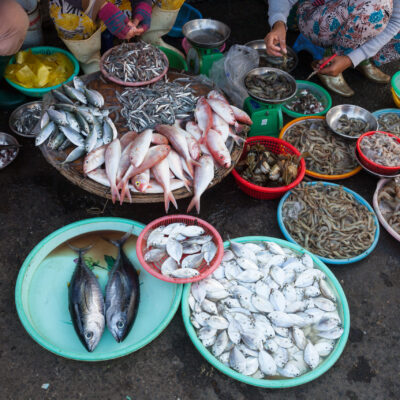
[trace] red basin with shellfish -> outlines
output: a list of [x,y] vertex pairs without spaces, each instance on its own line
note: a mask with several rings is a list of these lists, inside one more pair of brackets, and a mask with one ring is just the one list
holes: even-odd
[[[259,199],[274,199],[282,197],[286,192],[292,189],[302,181],[304,177],[306,169],[304,159],[302,158],[299,164],[297,177],[293,182],[288,185],[276,187],[263,187],[252,183],[243,178],[235,169],[231,170],[237,184],[242,191],[252,197]],[[267,136],[258,136],[254,137],[251,137],[246,140],[243,152],[240,160],[247,156],[247,145],[262,144],[269,151],[275,154],[286,154],[300,156],[300,152],[291,144],[281,139]]]

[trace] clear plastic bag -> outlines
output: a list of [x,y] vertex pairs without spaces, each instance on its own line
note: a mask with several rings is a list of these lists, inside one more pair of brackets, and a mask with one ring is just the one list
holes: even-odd
[[241,45],[233,45],[225,55],[225,57],[214,63],[210,71],[210,78],[215,82],[217,86],[225,92],[236,106],[242,108],[244,101],[248,96],[247,90],[245,89],[243,81],[246,74],[251,70],[259,66],[259,55],[256,49]]

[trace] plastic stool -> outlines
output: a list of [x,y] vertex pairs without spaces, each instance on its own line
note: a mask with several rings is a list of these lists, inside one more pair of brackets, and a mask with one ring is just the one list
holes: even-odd
[[315,45],[307,38],[301,33],[300,33],[297,38],[295,43],[292,48],[296,53],[298,53],[303,50],[305,50],[312,54],[313,58],[313,59],[318,60],[322,59],[324,56],[324,48]]

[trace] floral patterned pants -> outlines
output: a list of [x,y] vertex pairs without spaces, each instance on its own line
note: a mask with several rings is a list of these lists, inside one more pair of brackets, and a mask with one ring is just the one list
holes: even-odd
[[[315,44],[327,48],[331,48],[335,53],[344,55],[349,53],[380,33],[384,30],[388,23],[392,12],[393,0],[328,0],[324,5],[318,6],[312,5],[312,1],[306,0],[301,0],[297,11],[299,30]],[[373,58],[373,61],[378,65],[390,62],[394,60],[400,59],[400,33],[398,33],[390,42],[383,46]]]

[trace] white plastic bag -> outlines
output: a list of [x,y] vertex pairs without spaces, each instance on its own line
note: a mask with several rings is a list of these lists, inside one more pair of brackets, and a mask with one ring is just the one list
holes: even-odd
[[214,63],[210,71],[210,78],[215,82],[217,86],[225,92],[236,106],[242,108],[244,101],[248,96],[247,91],[244,86],[244,79],[247,73],[259,65],[259,55],[256,49],[241,45],[233,45],[226,54],[225,57]]

